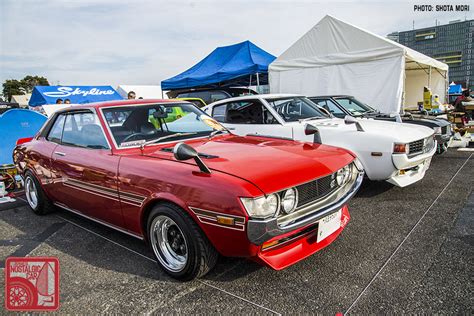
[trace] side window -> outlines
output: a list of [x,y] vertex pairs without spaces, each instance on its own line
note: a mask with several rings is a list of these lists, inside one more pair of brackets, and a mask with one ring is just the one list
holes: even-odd
[[246,100],[244,101],[227,103],[225,123],[242,124],[276,124],[278,123],[271,113],[267,110],[259,100]]
[[81,113],[72,113],[67,115],[64,126],[64,130],[62,139],[62,143],[66,145],[96,149],[105,149],[109,148],[104,134],[100,126],[100,123],[96,115],[90,112],[85,112]]
[[62,114],[56,118],[56,119],[48,134],[47,139],[48,140],[52,142],[60,143],[63,131],[63,129],[65,118],[66,115]]
[[223,104],[213,107],[212,112],[212,117],[218,121],[219,122],[226,122],[226,115],[227,103]]

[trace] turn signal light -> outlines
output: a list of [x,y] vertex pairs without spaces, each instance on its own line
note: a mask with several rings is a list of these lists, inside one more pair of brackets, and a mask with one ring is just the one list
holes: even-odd
[[396,144],[398,143],[394,144],[394,148],[393,152],[396,153],[406,153],[407,146],[405,145],[407,144]]
[[217,216],[217,223],[225,225],[234,225],[234,219],[229,217],[221,216]]

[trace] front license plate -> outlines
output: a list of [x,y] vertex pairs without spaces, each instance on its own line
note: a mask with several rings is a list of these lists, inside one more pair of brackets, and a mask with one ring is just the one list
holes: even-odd
[[326,238],[326,237],[330,235],[340,228],[341,224],[341,220],[342,210],[340,210],[336,212],[325,217],[319,221],[318,226],[318,230],[317,241],[318,243]]

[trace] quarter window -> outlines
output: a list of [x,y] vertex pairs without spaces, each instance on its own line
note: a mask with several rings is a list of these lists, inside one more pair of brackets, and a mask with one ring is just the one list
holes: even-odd
[[60,143],[62,135],[65,117],[65,115],[61,113],[56,119],[47,137],[47,140],[52,141],[50,142]]

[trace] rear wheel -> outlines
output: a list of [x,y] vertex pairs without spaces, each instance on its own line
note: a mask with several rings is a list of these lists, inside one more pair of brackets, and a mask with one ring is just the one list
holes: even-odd
[[150,246],[159,264],[168,274],[177,279],[184,281],[191,280],[205,275],[213,268],[217,260],[218,253],[201,230],[189,215],[182,209],[172,204],[160,204],[153,208],[148,219],[147,232]]
[[25,181],[24,179],[25,187],[25,193],[28,204],[35,214],[39,215],[43,215],[53,210],[54,206],[49,199],[45,194],[39,182],[33,174],[28,170],[25,175]]

